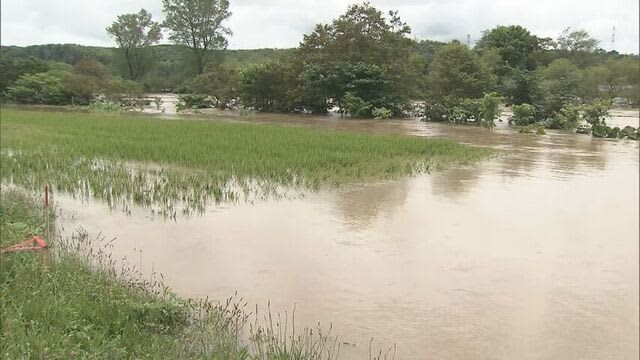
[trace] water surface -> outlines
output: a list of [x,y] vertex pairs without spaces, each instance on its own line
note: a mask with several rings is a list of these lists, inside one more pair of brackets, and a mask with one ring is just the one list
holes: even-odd
[[[311,193],[299,198],[209,208],[204,216],[168,220],[151,216],[146,209],[134,208],[131,215],[109,211],[107,204],[86,203],[58,194],[60,207],[77,212],[74,218],[61,219],[66,231],[80,225],[92,233],[115,239],[112,250],[117,257],[127,256],[132,263],[163,274],[165,282],[180,295],[223,299],[237,292],[251,304],[265,305],[268,298],[275,312],[296,307],[297,326],[332,322],[334,333],[341,336],[343,358],[367,358],[370,338],[378,345],[399,345],[396,359],[638,359],[639,146],[637,141],[599,139],[558,131],[547,135],[517,134],[502,123],[492,132],[481,128],[423,123],[416,121],[367,121],[274,115],[254,115],[241,120],[359,131],[446,137],[503,150],[505,155],[474,167],[451,170],[399,180]],[[610,124],[638,124],[637,111],[612,118]]]

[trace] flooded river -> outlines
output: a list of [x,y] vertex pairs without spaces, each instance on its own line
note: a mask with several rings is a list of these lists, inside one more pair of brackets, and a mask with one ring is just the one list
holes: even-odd
[[[551,131],[546,135],[517,134],[502,123],[492,132],[482,128],[404,121],[362,121],[273,115],[255,116],[243,120],[340,129],[444,137],[503,150],[505,155],[470,168],[456,169],[398,180],[305,194],[302,198],[238,204],[211,208],[202,216],[169,220],[151,216],[147,210],[134,208],[131,215],[109,211],[107,204],[87,204],[59,194],[56,199],[63,209],[75,211],[77,216],[60,220],[66,230],[82,225],[91,234],[114,238],[113,251],[117,257],[127,257],[146,272],[162,272],[166,283],[180,295],[224,299],[238,292],[249,304],[264,307],[270,298],[272,311],[296,308],[296,325],[333,324],[333,333],[340,336],[342,359],[367,359],[370,339],[378,346],[398,345],[396,359],[633,359],[639,358],[639,257],[639,142],[598,139],[583,135]],[[611,124],[638,124],[637,112],[616,115]]]

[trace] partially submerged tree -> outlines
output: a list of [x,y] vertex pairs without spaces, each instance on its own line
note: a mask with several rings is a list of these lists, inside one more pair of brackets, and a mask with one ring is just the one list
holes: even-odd
[[114,37],[126,60],[128,68],[128,76],[132,79],[138,79],[142,73],[143,69],[143,53],[144,49],[153,44],[157,43],[162,38],[161,28],[159,24],[151,20],[151,14],[142,8],[138,13],[120,15],[113,24],[106,29],[109,34]]
[[431,65],[428,81],[429,81],[430,91],[432,97],[439,98],[450,96],[461,98],[477,98],[482,97],[484,92],[492,89],[496,82],[495,76],[485,62],[480,61],[476,53],[458,42],[453,42],[441,48],[436,55]]
[[303,108],[316,113],[322,113],[337,105],[341,112],[360,117],[372,117],[374,108],[390,110],[394,115],[401,115],[409,105],[417,86],[418,76],[412,73],[409,65],[414,43],[408,36],[410,29],[399,17],[395,10],[385,14],[368,3],[351,5],[346,12],[329,24],[317,24],[313,32],[305,35],[298,51],[297,63],[302,72],[301,77],[302,83],[297,91]]
[[544,109],[543,115],[547,117],[558,111],[565,105],[579,102],[578,94],[583,77],[581,70],[567,59],[562,58],[554,61],[541,71],[542,78],[541,87],[544,97],[543,103]]
[[170,38],[174,43],[188,46],[192,51],[196,59],[198,74],[202,73],[207,62],[207,53],[211,50],[225,49],[228,43],[225,36],[231,35],[231,30],[222,25],[231,15],[228,0],[163,0],[163,8],[166,18],[163,25],[171,31]]

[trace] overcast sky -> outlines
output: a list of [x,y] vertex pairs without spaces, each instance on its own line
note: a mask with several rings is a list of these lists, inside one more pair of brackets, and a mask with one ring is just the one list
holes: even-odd
[[[610,51],[612,28],[616,28],[615,50],[628,53],[639,53],[639,0],[530,0],[372,0],[372,4],[383,10],[399,9],[400,17],[412,27],[412,36],[418,39],[426,38],[444,41],[455,39],[464,40],[469,33],[473,42],[478,39],[482,30],[501,24],[521,24],[537,35],[555,37],[567,26],[586,29],[601,42],[600,47]],[[140,7],[149,10],[157,21],[162,19],[161,0],[1,0],[1,44],[6,45],[24,45],[54,43],[74,43],[86,45],[115,46],[114,42],[107,36],[105,29],[119,14],[139,11]],[[352,1],[346,0],[230,0],[233,14],[227,23],[234,33],[229,40],[229,47],[235,49],[295,47],[302,38],[302,34],[311,31],[316,23],[325,23],[344,12]]]

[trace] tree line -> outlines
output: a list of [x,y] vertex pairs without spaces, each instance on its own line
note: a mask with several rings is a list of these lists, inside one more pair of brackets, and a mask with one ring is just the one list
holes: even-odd
[[[327,24],[317,24],[313,31],[305,35],[297,48],[282,50],[255,50],[252,56],[242,57],[226,48],[230,30],[224,23],[231,15],[227,0],[163,0],[164,23],[155,22],[146,10],[119,16],[106,30],[118,44],[117,49],[64,47],[69,45],[42,47],[40,53],[21,56],[19,49],[3,49],[0,64],[0,90],[6,98],[17,102],[66,103],[72,98],[84,102],[92,101],[96,96],[131,92],[167,90],[192,94],[190,106],[245,107],[260,111],[299,112],[322,114],[333,111],[354,117],[383,118],[418,114],[427,120],[461,122],[484,120],[492,122],[488,109],[493,102],[519,106],[513,120],[520,124],[544,121],[551,127],[571,128],[573,123],[552,122],[571,109],[598,100],[613,101],[636,105],[640,104],[638,55],[624,55],[599,49],[599,43],[584,30],[567,29],[554,39],[537,36],[520,25],[500,26],[484,31],[479,41],[471,48],[457,41],[446,43],[427,40],[416,41],[410,37],[411,29],[394,11],[384,13],[368,3],[351,5],[346,12]],[[167,29],[173,45],[155,45],[162,37],[161,27]],[[61,87],[50,96],[40,95]]]

